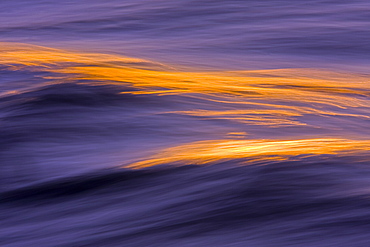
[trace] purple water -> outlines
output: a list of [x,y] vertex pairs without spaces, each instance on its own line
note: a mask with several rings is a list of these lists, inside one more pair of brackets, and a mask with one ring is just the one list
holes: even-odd
[[0,8],[0,246],[278,246],[345,246],[362,247],[370,245],[370,178],[370,83],[369,76],[370,4],[366,1],[218,1],[82,0],[78,1],[16,0],[2,0]]

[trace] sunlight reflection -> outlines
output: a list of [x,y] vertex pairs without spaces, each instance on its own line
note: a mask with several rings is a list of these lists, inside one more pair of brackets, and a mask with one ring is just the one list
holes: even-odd
[[[144,60],[104,54],[67,51],[23,44],[1,43],[0,65],[12,70],[25,69],[52,72],[54,76],[45,76],[45,78],[89,84],[129,85],[136,90],[121,92],[125,94],[146,95],[180,95],[192,100],[188,108],[174,109],[170,108],[156,114],[174,114],[202,119],[234,121],[234,123],[259,126],[263,128],[294,126],[303,128],[308,127],[325,130],[314,139],[304,139],[303,136],[308,134],[302,128],[295,140],[261,140],[257,138],[250,140],[241,140],[245,135],[235,134],[239,140],[226,140],[201,141],[169,148],[150,158],[130,165],[131,169],[166,163],[180,162],[195,164],[202,164],[224,159],[243,158],[273,157],[278,160],[291,156],[349,153],[353,151],[370,151],[370,141],[362,140],[352,134],[342,132],[349,130],[348,126],[359,123],[365,126],[370,118],[370,82],[367,75],[336,72],[310,69],[291,69],[244,71],[204,72],[178,71],[170,66]],[[329,138],[330,135],[323,134],[326,129],[337,130],[342,138]],[[232,133],[244,133],[245,129],[235,128]],[[339,121],[348,121],[352,119],[349,124],[340,126]],[[14,94],[21,92],[8,90]],[[328,122],[322,121],[330,118]],[[54,83],[51,79],[49,83]]]
[[292,156],[305,155],[305,156],[326,154],[349,155],[358,152],[370,151],[370,141],[339,139],[304,139],[300,140],[213,140],[196,142],[166,149],[151,157],[142,161],[134,163],[128,166],[130,168],[140,168],[163,164],[203,164],[234,159],[249,158],[249,161],[254,161],[270,159],[277,160],[285,160]]

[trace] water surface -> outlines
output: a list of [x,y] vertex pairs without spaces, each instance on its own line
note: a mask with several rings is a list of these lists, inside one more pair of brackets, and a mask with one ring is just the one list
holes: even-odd
[[244,246],[348,246],[361,247],[369,245],[369,202],[370,100],[368,25],[370,4],[365,1],[312,1],[308,3],[289,1],[113,1],[9,1],[0,2],[0,220],[0,245],[5,246]]

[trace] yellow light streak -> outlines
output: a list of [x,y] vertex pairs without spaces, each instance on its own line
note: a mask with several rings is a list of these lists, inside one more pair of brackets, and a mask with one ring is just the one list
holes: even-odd
[[[203,100],[201,104],[192,103],[191,108],[161,112],[159,114],[172,113],[208,119],[218,119],[234,121],[241,123],[257,125],[264,127],[298,126],[303,129],[308,124],[301,119],[309,115],[317,117],[343,117],[370,120],[370,80],[368,75],[311,69],[287,69],[244,71],[204,72],[178,71],[169,66],[145,60],[105,54],[76,52],[15,43],[0,43],[0,65],[13,69],[28,69],[55,72],[55,76],[46,79],[59,79],[77,81],[90,84],[130,85],[136,90],[121,92],[127,94],[181,95],[193,100]],[[157,154],[142,161],[132,164],[130,168],[138,168],[167,163],[176,163],[203,164],[220,160],[243,158],[263,159],[272,158],[277,160],[299,155],[348,154],[352,152],[369,151],[369,140],[349,140],[344,133],[342,138],[329,138],[324,135],[320,138],[289,140],[213,140],[197,142],[170,148],[161,151]],[[234,134],[242,131],[236,128]],[[14,90],[7,93],[20,93]]]
[[201,141],[173,147],[160,151],[155,155],[144,160],[132,164],[126,167],[135,169],[153,166],[161,164],[193,164],[200,165],[219,161],[223,161],[235,159],[249,158],[255,161],[268,159],[279,160],[285,160],[293,156],[303,155],[307,156],[314,155],[332,154],[341,155],[349,155],[358,152],[370,151],[370,140],[357,140],[326,138],[318,138],[316,139],[282,140],[215,140]]

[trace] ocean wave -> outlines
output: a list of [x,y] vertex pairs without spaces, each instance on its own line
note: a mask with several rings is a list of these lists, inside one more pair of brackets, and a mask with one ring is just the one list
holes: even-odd
[[368,209],[369,120],[369,80],[366,74],[314,69],[295,69],[224,71],[203,71],[117,55],[66,50],[14,43],[2,43],[0,65],[5,77],[1,84],[0,105],[0,153],[2,160],[0,167],[0,202],[2,229],[0,244],[6,246],[49,246],[59,239],[55,246],[256,246],[326,246],[341,245],[361,247],[370,244],[367,237]]
[[[208,243],[218,247],[232,244],[236,246],[255,245],[276,246],[290,245],[313,246],[331,246],[340,242],[354,246],[362,246],[368,244],[365,231],[369,216],[368,211],[368,166],[355,162],[350,163],[334,159],[330,160],[303,162],[282,162],[271,165],[239,167],[235,162],[206,167],[188,166],[178,168],[164,167],[146,170],[128,171],[118,170],[102,171],[43,183],[2,193],[1,209],[8,214],[2,214],[3,231],[9,233],[0,240],[3,245],[16,246],[21,244],[36,245],[50,244],[45,234],[61,239],[57,246],[71,246],[103,245],[108,246],[127,245],[131,246],[154,245],[170,246],[175,243],[186,246],[190,243],[197,246]],[[28,212],[26,218],[19,215],[26,208]],[[32,237],[27,235],[22,228],[32,232]],[[11,227],[18,224],[20,230]],[[75,237],[69,238],[72,233]]]

